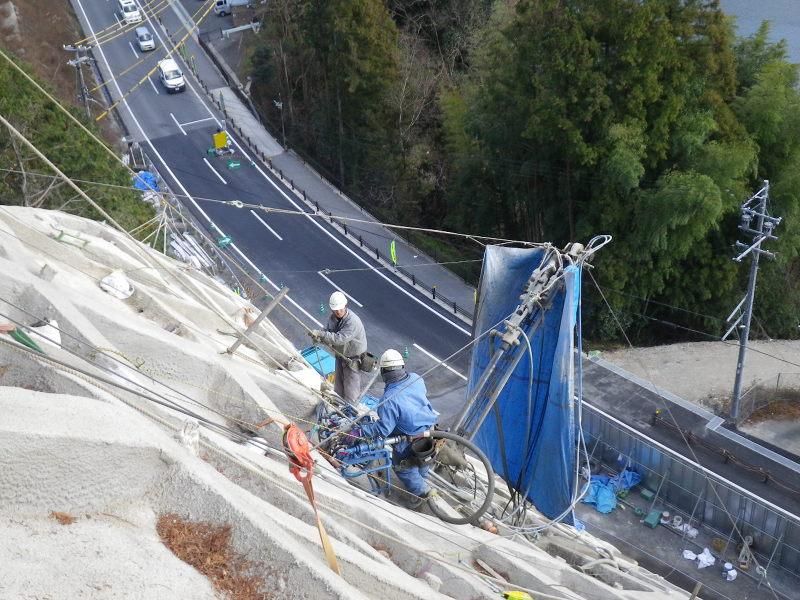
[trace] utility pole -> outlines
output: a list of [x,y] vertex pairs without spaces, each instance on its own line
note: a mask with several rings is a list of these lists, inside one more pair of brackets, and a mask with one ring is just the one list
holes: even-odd
[[283,105],[280,94],[279,92],[279,99],[277,100],[273,99],[273,103],[280,112],[283,143],[283,148],[285,149],[287,148],[286,143],[285,127],[284,122]]
[[730,411],[730,419],[736,427],[739,421],[742,382],[742,378],[750,329],[759,261],[762,254],[769,258],[774,258],[774,254],[761,248],[764,241],[779,239],[771,233],[781,221],[781,217],[771,217],[768,213],[769,181],[765,180],[762,188],[741,206],[741,223],[737,229],[754,239],[750,245],[736,241],[736,247],[741,253],[732,260],[740,263],[748,254],[752,254],[747,293],[728,318],[726,322],[731,322],[738,311],[739,315],[722,338],[724,341],[735,329],[739,329],[739,349],[735,382]]
[[76,82],[78,89],[78,96],[82,101],[86,111],[87,119],[91,120],[91,113],[89,103],[91,99],[90,93],[85,83],[82,67],[84,63],[87,63],[93,60],[90,56],[83,54],[90,50],[92,46],[80,45],[63,45],[64,50],[76,53],[76,58],[67,62],[69,66],[75,67],[76,71]]

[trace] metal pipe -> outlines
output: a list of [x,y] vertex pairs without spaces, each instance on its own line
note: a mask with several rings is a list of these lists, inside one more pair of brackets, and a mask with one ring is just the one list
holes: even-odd
[[267,316],[279,305],[283,298],[289,291],[289,287],[283,287],[279,292],[246,330],[226,351],[228,354],[232,354],[239,346],[249,334],[257,328],[266,316]]
[[502,391],[513,373],[516,367],[522,358],[526,354],[524,350],[520,350],[506,370],[498,386],[497,385],[489,396],[488,402],[472,430],[467,437],[468,440],[472,441],[486,418],[496,402],[499,395]]

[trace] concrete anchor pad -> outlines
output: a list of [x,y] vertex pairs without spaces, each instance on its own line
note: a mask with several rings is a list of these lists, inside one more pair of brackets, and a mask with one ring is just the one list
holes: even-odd
[[[7,206],[0,214],[0,242],[0,319],[24,328],[42,319],[58,321],[62,345],[42,340],[43,356],[0,334],[0,599],[25,598],[219,598],[210,579],[179,559],[162,543],[155,525],[163,515],[174,514],[184,521],[230,527],[230,549],[255,566],[266,592],[276,597],[355,599],[496,598],[505,585],[527,587],[549,599],[664,600],[686,596],[671,585],[657,583],[629,561],[622,573],[583,574],[563,560],[567,546],[581,565],[598,558],[602,541],[557,527],[549,530],[545,543],[509,540],[471,526],[449,526],[429,515],[411,512],[348,485],[320,456],[314,485],[319,509],[342,572],[338,576],[326,564],[313,511],[300,484],[292,476],[280,447],[280,422],[295,421],[305,426],[318,399],[320,379],[268,319],[235,353],[227,354],[232,339],[219,331],[244,330],[249,303],[216,282],[101,225],[59,213]],[[123,301],[102,292],[97,282],[113,269],[125,269],[137,292]],[[189,417],[215,427],[203,427],[189,449],[176,435]],[[57,228],[73,231],[88,243],[82,248],[63,245],[49,234]],[[479,558],[511,583],[494,582],[474,566]],[[257,446],[241,442],[250,427],[258,431]],[[291,371],[283,367],[290,358],[297,364]],[[276,418],[278,425],[256,426]]]

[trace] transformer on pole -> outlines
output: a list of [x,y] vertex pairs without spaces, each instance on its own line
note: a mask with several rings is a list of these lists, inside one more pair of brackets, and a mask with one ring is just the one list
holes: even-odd
[[771,217],[768,213],[769,181],[765,180],[762,188],[741,206],[741,222],[738,229],[753,239],[750,245],[736,241],[736,247],[741,253],[732,260],[739,262],[749,254],[752,255],[751,265],[746,295],[728,317],[727,322],[732,324],[722,338],[723,341],[736,329],[739,333],[739,351],[736,371],[736,375],[729,416],[733,424],[737,426],[740,416],[740,406],[742,391],[742,378],[751,322],[759,260],[762,254],[769,258],[774,258],[774,254],[761,248],[765,240],[778,240],[772,233],[781,221],[781,217]]

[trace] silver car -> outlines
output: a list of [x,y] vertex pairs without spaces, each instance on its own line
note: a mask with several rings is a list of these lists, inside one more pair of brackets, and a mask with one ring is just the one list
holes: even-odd
[[135,33],[138,45],[142,52],[155,50],[155,42],[153,36],[146,27],[136,27]]

